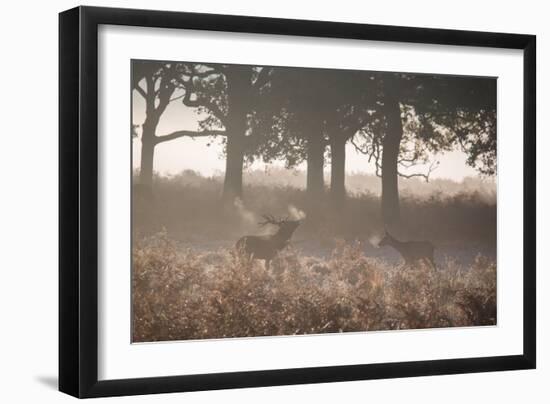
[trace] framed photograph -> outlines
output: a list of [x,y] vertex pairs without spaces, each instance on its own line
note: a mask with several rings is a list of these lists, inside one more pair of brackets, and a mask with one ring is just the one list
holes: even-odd
[[525,35],[157,11],[80,7],[60,13],[60,150],[59,389],[78,398],[480,372],[536,368],[535,121],[536,36]]

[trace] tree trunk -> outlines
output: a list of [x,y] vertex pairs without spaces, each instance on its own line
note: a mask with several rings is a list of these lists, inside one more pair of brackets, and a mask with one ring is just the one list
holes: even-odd
[[247,124],[247,115],[250,109],[252,79],[252,69],[248,66],[233,65],[227,68],[225,72],[227,87],[227,94],[228,110],[226,118],[224,120],[224,125],[227,132],[226,155],[226,165],[223,195],[223,199],[225,203],[233,203],[236,198],[242,198],[243,182],[243,171]]
[[152,189],[154,155],[156,123],[153,119],[146,119],[143,125],[142,130],[141,145],[142,143],[141,151],[140,174],[140,183],[144,189],[151,191]]
[[346,197],[345,178],[346,140],[345,136],[336,134],[331,139],[331,197],[333,204],[337,207],[342,207],[345,201]]
[[323,176],[324,160],[324,142],[320,132],[316,133],[310,133],[307,142],[307,195],[311,201],[318,201],[322,196],[324,189],[324,180]]
[[243,176],[244,144],[245,139],[243,130],[240,131],[236,128],[228,134],[226,146],[226,164],[224,185],[223,194],[223,198],[225,202],[233,203],[236,198],[242,198]]
[[387,99],[385,111],[387,123],[386,132],[383,141],[382,168],[382,215],[385,225],[389,227],[400,223],[400,212],[397,167],[401,140],[403,135],[403,131],[401,117],[401,111],[399,102],[394,99]]

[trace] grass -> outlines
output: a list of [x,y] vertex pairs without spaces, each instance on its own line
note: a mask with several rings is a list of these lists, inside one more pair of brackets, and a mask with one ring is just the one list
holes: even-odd
[[191,248],[182,249],[165,231],[135,240],[133,251],[133,277],[132,281],[133,323],[133,342],[330,333],[362,331],[496,325],[496,262],[479,255],[470,267],[464,267],[448,259],[437,272],[425,267],[409,268],[388,265],[385,261],[365,256],[359,244],[341,241],[326,259],[305,256],[290,247],[284,250],[272,264],[270,271],[266,271],[261,261],[246,262],[229,249],[198,251]]
[[[220,198],[223,179],[216,177],[204,177],[192,172],[185,172],[178,176],[170,177],[155,177],[152,204],[144,203],[138,188],[134,187],[133,223],[137,236],[151,234],[166,229],[173,237],[183,241],[193,242],[236,239],[245,234],[253,234],[259,231],[257,224],[263,214],[286,216],[293,210],[304,211],[308,215],[299,230],[299,237],[307,240],[339,237],[347,240],[366,239],[383,232],[384,226],[381,218],[380,198],[377,194],[369,192],[350,192],[344,208],[335,211],[328,197],[312,207],[303,188],[268,182],[271,178],[255,173],[254,181],[245,182],[244,196],[241,204],[230,209],[223,207]],[[455,192],[458,186],[455,182],[456,187],[447,193],[437,192],[424,195],[403,192],[400,200],[403,225],[396,237],[407,239],[426,239],[438,244],[442,243],[463,245],[465,243],[488,246],[493,249],[496,244],[496,197],[488,189],[485,193],[479,184],[475,187],[463,186],[471,191]]]

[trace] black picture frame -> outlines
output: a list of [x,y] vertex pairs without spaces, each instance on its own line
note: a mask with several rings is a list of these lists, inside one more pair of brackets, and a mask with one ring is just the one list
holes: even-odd
[[[59,14],[59,314],[59,390],[80,398],[298,384],[511,370],[536,368],[536,173],[536,36],[527,35],[343,23],[159,11],[86,7],[78,7]],[[98,104],[98,28],[100,24],[285,35],[414,43],[518,49],[523,51],[524,68],[523,111],[524,224],[523,295],[523,355],[489,357],[273,370],[98,381],[98,372]]]

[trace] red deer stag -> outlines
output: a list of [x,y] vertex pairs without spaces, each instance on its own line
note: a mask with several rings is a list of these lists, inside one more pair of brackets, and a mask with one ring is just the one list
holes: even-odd
[[379,247],[389,245],[398,251],[403,258],[406,265],[411,266],[416,262],[422,262],[420,261],[428,262],[435,271],[437,269],[434,258],[434,247],[432,243],[428,241],[400,241],[391,236],[386,230],[384,237],[379,243]]
[[264,221],[259,223],[260,227],[268,224],[272,224],[278,226],[278,231],[274,234],[258,236],[252,235],[244,236],[237,241],[236,246],[237,251],[243,254],[249,259],[264,259],[266,269],[269,269],[270,262],[277,254],[281,250],[287,246],[294,232],[300,224],[300,220],[290,220],[286,219],[278,220],[270,215],[263,215]]

